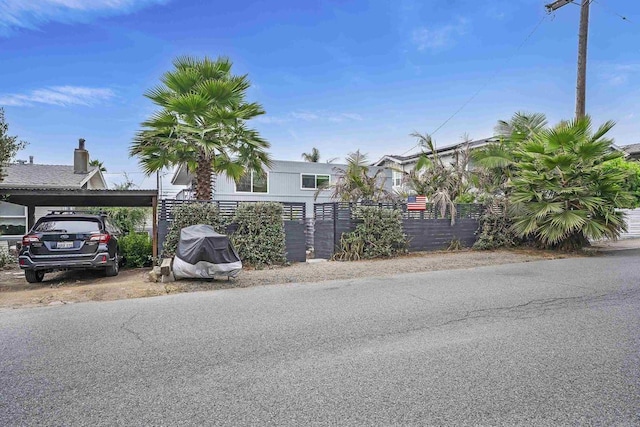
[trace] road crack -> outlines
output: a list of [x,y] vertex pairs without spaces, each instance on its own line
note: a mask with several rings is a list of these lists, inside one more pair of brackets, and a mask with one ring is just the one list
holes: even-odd
[[123,330],[131,334],[136,337],[136,339],[142,343],[144,342],[139,333],[128,327],[127,324],[133,320],[134,318],[138,316],[138,312],[137,314],[132,315],[129,319],[122,323],[121,328]]

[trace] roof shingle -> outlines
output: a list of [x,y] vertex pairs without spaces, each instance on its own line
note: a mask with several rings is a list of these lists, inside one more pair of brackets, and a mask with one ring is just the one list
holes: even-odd
[[31,164],[27,163],[25,164],[10,164],[3,167],[3,173],[6,175],[0,183],[0,187],[6,187],[35,188],[39,187],[52,188],[81,188],[82,184],[87,178],[95,173],[95,167],[91,168],[87,174],[78,174],[74,173],[74,167],[70,165],[53,165]]

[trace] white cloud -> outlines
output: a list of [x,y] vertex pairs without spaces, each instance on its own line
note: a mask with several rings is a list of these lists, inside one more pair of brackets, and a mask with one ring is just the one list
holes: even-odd
[[627,84],[631,78],[640,73],[640,64],[600,64],[599,67],[601,70],[601,77],[609,84],[613,86],[621,86]]
[[303,120],[304,121],[312,121],[316,120],[320,118],[320,116],[314,113],[306,112],[293,112],[289,114],[295,119]]
[[33,90],[27,93],[21,94],[10,94],[0,95],[0,105],[9,106],[31,106],[37,104],[42,104],[60,106],[80,105],[89,106],[111,99],[115,96],[114,92],[110,89],[106,88],[95,88],[76,86],[54,86],[46,88]]
[[466,33],[469,21],[465,18],[458,18],[456,22],[449,24],[432,27],[423,27],[415,29],[412,34],[412,40],[419,51],[429,50],[434,51],[442,50],[453,46],[456,42],[456,38]]
[[50,22],[87,22],[98,16],[110,16],[130,13],[150,5],[165,3],[168,0],[0,0],[0,35],[8,36],[17,29],[33,29]]

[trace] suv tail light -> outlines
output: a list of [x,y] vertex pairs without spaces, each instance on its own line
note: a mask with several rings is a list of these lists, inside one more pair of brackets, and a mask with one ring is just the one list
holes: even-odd
[[98,234],[92,234],[90,240],[93,241],[97,241],[100,243],[105,243],[105,244],[109,242],[111,237],[110,234],[106,233],[102,233]]
[[24,235],[22,239],[22,245],[24,246],[28,246],[32,243],[36,242],[40,242],[39,237],[36,235]]

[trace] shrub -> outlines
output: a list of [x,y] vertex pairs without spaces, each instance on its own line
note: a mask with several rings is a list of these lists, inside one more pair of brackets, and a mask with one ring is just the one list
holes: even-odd
[[243,263],[260,268],[266,266],[286,263],[284,225],[282,217],[283,212],[281,204],[272,202],[266,203],[246,203],[240,204],[234,215],[233,222],[238,226],[230,238],[238,252]]
[[0,268],[3,268],[12,264],[16,263],[16,257],[11,255],[9,251],[5,249],[0,249]]
[[392,257],[407,252],[408,240],[402,229],[401,211],[396,209],[386,209],[373,206],[364,206],[354,209],[354,215],[358,222],[354,231],[341,235],[341,251],[334,255],[334,259],[343,260],[356,260],[362,258]]
[[215,204],[204,202],[190,203],[179,206],[173,210],[173,219],[164,243],[163,250],[163,256],[167,257],[174,256],[180,236],[180,230],[185,227],[198,224],[205,224],[213,226],[216,231],[222,234],[226,234],[225,222]]
[[125,266],[128,267],[137,268],[150,265],[152,257],[152,242],[150,237],[145,231],[140,233],[131,233],[124,236],[119,239],[119,245],[125,260]]
[[490,250],[502,247],[509,247],[516,246],[522,243],[522,239],[518,238],[512,229],[513,222],[508,215],[508,210],[504,202],[496,202],[489,205],[485,210],[479,221],[479,225],[478,238],[474,244],[472,249],[481,250]]

